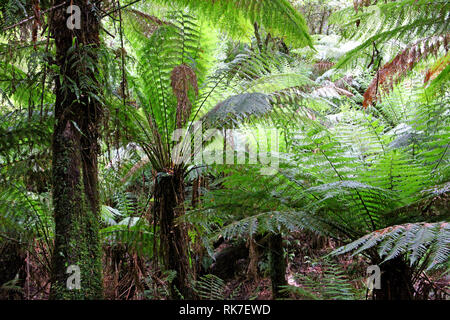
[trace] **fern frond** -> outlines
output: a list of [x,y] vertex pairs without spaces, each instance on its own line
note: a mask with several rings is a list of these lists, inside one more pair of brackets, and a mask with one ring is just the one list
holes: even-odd
[[204,116],[203,120],[207,122],[209,127],[210,126],[218,125],[233,121],[237,122],[241,122],[251,116],[256,116],[254,117],[262,116],[267,113],[272,109],[272,105],[269,102],[269,96],[261,93],[244,93],[244,94],[233,96],[220,103],[213,109]]
[[225,300],[225,282],[218,277],[212,274],[208,274],[201,277],[196,282],[194,286],[194,291],[199,295],[200,299],[207,300]]
[[283,291],[292,293],[299,297],[305,298],[309,300],[353,300],[358,298],[356,293],[349,280],[346,276],[343,267],[327,258],[319,262],[315,262],[315,264],[319,264],[324,272],[319,276],[294,274],[293,279],[296,284],[285,287]]
[[147,222],[140,218],[136,217],[132,218],[128,217],[113,225],[111,225],[100,230],[100,235],[102,238],[104,243],[109,245],[124,244],[132,251],[149,257],[153,255],[153,247],[154,235]]
[[449,267],[448,263],[450,255],[450,226],[448,222],[428,223],[423,222],[419,223],[411,223],[393,226],[375,231],[349,244],[335,250],[330,254],[338,255],[353,251],[355,255],[376,246],[380,256],[386,261],[405,254],[410,261],[411,265],[417,261],[425,259],[428,253],[431,253],[429,261],[425,261],[427,264],[427,269],[444,266]]
[[38,111],[27,115],[26,112],[19,110],[0,114],[4,121],[0,125],[0,155],[3,157],[0,160],[0,165],[4,165],[16,161],[20,159],[27,158],[34,153],[46,148],[50,145],[53,120],[51,117],[42,118]]
[[[366,60],[375,59],[375,52],[378,52],[384,59],[391,60],[392,56],[397,54],[399,48],[418,39],[436,36],[445,36],[450,32],[448,20],[448,14],[450,6],[449,1],[421,0],[400,0],[386,3],[378,2],[374,5],[364,8],[356,13],[353,7],[349,7],[333,15],[331,19],[334,23],[341,24],[344,22],[344,28],[347,28],[346,34],[354,40],[360,39],[364,39],[362,44],[349,51],[336,65],[337,68],[348,66],[350,62],[362,59]],[[373,52],[369,52],[374,45],[377,49]]]
[[364,98],[363,107],[366,108],[380,98],[378,97],[383,93],[385,94],[392,90],[394,83],[398,83],[418,62],[424,59],[429,55],[437,55],[438,52],[441,46],[445,47],[446,52],[448,49],[447,44],[450,40],[450,34],[442,36],[435,36],[423,39],[417,42],[405,49],[400,53],[390,62],[386,64],[380,69],[364,94]]
[[255,22],[264,26],[266,30],[277,36],[285,36],[288,42],[300,46],[312,46],[312,41],[308,33],[308,29],[305,21],[301,14],[297,12],[287,0],[242,0],[238,1],[230,0],[220,0],[222,1],[206,0],[201,1],[193,0],[176,0],[172,1],[164,0],[154,1],[161,4],[170,5],[175,4],[182,7],[188,7],[193,11],[205,17],[214,22],[214,24],[221,27],[229,32],[236,34],[242,30],[241,26],[244,24],[244,28],[249,28]]
[[44,239],[48,245],[51,237],[53,224],[51,211],[49,203],[45,201],[45,197],[29,192],[20,184],[9,185],[9,187],[0,189],[0,220],[0,233],[9,235],[18,241],[26,243],[33,239]]

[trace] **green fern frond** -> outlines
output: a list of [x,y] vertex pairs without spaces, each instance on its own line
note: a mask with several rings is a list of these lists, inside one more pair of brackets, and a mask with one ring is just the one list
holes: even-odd
[[446,1],[422,0],[403,0],[384,3],[380,2],[375,5],[367,7],[357,13],[354,11],[353,7],[349,7],[335,14],[332,20],[337,23],[345,21],[345,27],[348,28],[347,34],[352,36],[353,39],[364,39],[363,43],[350,51],[337,63],[336,69],[347,65],[358,57],[363,57],[371,49],[374,43],[377,45],[378,49],[389,44],[389,40],[395,39],[408,43],[418,38],[423,38],[429,36],[445,35],[449,33],[448,15],[450,4]]
[[338,255],[354,251],[353,255],[357,254],[374,247],[378,248],[379,255],[386,261],[397,257],[404,254],[410,261],[411,265],[417,261],[425,259],[430,252],[430,259],[425,262],[428,269],[445,266],[449,268],[450,244],[450,226],[448,222],[430,223],[422,222],[420,223],[411,223],[393,226],[375,231],[349,244],[335,250],[330,254]]
[[212,274],[208,274],[201,277],[196,281],[194,286],[194,290],[201,299],[206,300],[225,300],[225,282],[218,277]]
[[177,0],[173,1],[161,0],[154,0],[154,2],[165,5],[171,5],[175,4],[182,7],[188,7],[194,12],[206,17],[216,25],[233,34],[238,34],[250,29],[253,23],[256,22],[264,26],[266,30],[277,36],[285,36],[288,42],[298,46],[312,46],[312,41],[308,33],[308,28],[304,19],[299,12],[297,12],[287,0],[223,0],[219,1],[209,0],[200,1],[194,0]]
[[309,300],[354,300],[359,298],[346,275],[343,267],[327,258],[313,264],[319,264],[324,272],[319,276],[294,274],[292,281],[296,281],[296,285],[290,285],[285,287],[282,291],[292,293],[298,297]]
[[53,223],[51,209],[49,203],[45,201],[45,197],[29,192],[20,184],[12,184],[7,187],[0,188],[0,219],[0,230],[1,234],[9,235],[13,238],[20,242],[26,243],[33,239],[44,239],[48,245],[51,238]]

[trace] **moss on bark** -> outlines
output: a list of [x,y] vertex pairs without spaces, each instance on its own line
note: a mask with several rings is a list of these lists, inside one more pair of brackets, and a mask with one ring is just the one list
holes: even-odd
[[[60,77],[56,78],[55,124],[52,143],[53,154],[52,173],[55,228],[55,243],[52,258],[52,270],[50,299],[97,299],[102,297],[103,288],[102,279],[101,252],[99,240],[99,205],[97,167],[98,142],[101,105],[93,96],[99,96],[98,84],[96,80],[97,50],[99,43],[99,23],[95,5],[87,0],[74,0],[73,4],[81,8],[81,29],[70,30],[66,25],[67,17],[65,5],[54,11],[51,20],[51,30],[56,46],[56,62],[60,71]],[[69,265],[76,265],[80,268],[81,288],[69,290],[66,284],[69,276],[66,272]],[[94,66],[94,70],[89,67],[88,63]],[[56,5],[66,1],[57,1]]]

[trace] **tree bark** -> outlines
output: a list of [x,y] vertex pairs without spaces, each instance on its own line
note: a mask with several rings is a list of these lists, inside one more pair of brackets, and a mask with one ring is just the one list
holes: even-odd
[[285,278],[286,270],[286,262],[284,257],[284,253],[282,239],[282,234],[271,234],[269,237],[269,252],[270,274],[272,286],[272,293],[273,299],[285,298],[288,294],[280,292],[282,286],[287,286],[286,276]]
[[25,299],[24,291],[9,290],[1,287],[14,279],[18,273],[19,275],[18,281],[14,284],[20,288],[24,288],[26,275],[25,273],[26,257],[22,249],[23,245],[12,241],[6,240],[0,246],[0,300],[17,299]]
[[381,273],[381,289],[374,289],[374,300],[412,300],[414,296],[414,291],[412,279],[411,269],[407,263],[402,257],[399,257],[389,260],[379,265]]
[[250,280],[256,281],[258,278],[258,264],[260,256],[258,250],[258,245],[254,237],[250,236],[248,240],[248,248],[249,264],[247,270],[247,278]]
[[184,177],[183,172],[176,172],[172,174],[164,173],[158,173],[155,185],[155,205],[154,203],[155,216],[159,218],[160,234],[160,252],[164,268],[168,270],[176,271],[176,276],[170,286],[170,299],[179,299],[181,298],[188,299],[193,298],[193,292],[190,283],[190,269],[187,232],[184,225],[180,224],[175,224],[175,219],[184,213]]
[[[56,51],[56,63],[59,68],[60,76],[55,79],[56,100],[55,105],[55,122],[52,145],[53,155],[52,169],[55,230],[55,240],[52,258],[51,290],[50,299],[101,299],[103,291],[101,257],[99,238],[99,215],[98,172],[97,155],[99,151],[98,141],[101,112],[101,103],[95,98],[100,95],[96,78],[98,71],[97,49],[99,44],[98,2],[86,0],[74,0],[54,11],[50,22],[52,35],[55,39]],[[69,29],[66,23],[69,16],[66,11],[70,3],[81,8],[81,29]],[[69,290],[66,285],[69,276],[66,272],[69,265],[77,265],[80,269],[81,288]],[[57,0],[55,6],[67,2],[63,0]]]

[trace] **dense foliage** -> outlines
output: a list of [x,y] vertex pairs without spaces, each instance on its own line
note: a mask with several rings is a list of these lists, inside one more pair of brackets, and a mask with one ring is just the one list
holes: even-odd
[[[377,299],[449,299],[450,255],[449,195],[450,185],[450,111],[449,78],[450,2],[437,0],[368,1],[364,0],[121,0],[0,0],[0,243],[0,299]],[[72,290],[64,285],[70,265],[81,268],[81,289]],[[375,264],[381,268],[381,288],[366,288],[367,267]],[[83,13],[78,17],[70,6],[77,6]]]

